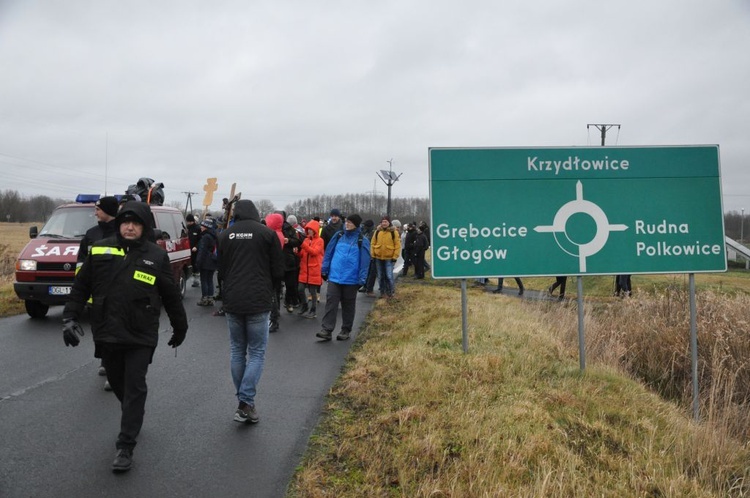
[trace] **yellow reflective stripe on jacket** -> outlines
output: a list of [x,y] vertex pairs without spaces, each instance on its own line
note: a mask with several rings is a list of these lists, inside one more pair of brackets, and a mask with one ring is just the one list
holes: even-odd
[[125,252],[123,249],[114,247],[107,247],[101,246],[99,247],[95,246],[91,248],[91,255],[102,255],[109,254],[119,256],[125,256]]
[[136,270],[133,277],[136,280],[152,285],[154,285],[156,281],[156,276],[148,274],[144,272]]

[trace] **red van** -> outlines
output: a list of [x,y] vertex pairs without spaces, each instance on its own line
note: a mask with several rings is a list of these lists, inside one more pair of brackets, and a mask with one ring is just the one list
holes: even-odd
[[[74,279],[78,249],[85,232],[98,223],[94,215],[94,205],[99,195],[79,195],[75,202],[57,207],[40,232],[35,225],[30,228],[30,241],[21,252],[16,263],[14,289],[18,297],[24,301],[27,313],[33,318],[44,318],[50,306],[64,304],[71,290]],[[186,284],[191,272],[191,255],[184,216],[180,210],[172,207],[151,205],[157,228],[157,243],[168,252],[174,275],[183,296],[186,290]]]

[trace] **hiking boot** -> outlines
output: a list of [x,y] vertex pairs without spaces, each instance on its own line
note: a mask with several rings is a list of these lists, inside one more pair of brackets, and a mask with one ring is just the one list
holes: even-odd
[[303,315],[304,318],[313,319],[317,317],[316,310],[314,309],[310,309],[309,312]]
[[112,464],[112,471],[117,473],[121,472],[125,472],[131,469],[132,463],[132,456],[133,450],[131,449],[121,448],[123,449],[118,449],[116,456]]
[[285,307],[288,313],[293,313],[294,307],[292,304],[287,304]]
[[376,294],[375,293],[370,291],[366,293],[366,297],[375,298],[376,296]]
[[278,331],[279,330],[279,326],[278,322],[274,321],[275,322],[271,322],[269,328],[269,333],[273,333]]
[[344,340],[348,340],[350,337],[350,331],[347,331],[343,330],[337,335],[336,339],[340,341]]
[[501,294],[502,292],[502,288],[497,288],[493,290],[492,293],[497,294]]
[[254,405],[248,405],[242,401],[235,413],[234,417],[234,421],[241,423],[248,423],[253,424],[258,423],[259,419],[257,412]]
[[308,312],[309,308],[307,302],[304,302],[300,307],[299,311],[297,313],[298,315],[303,316]]
[[316,334],[316,337],[320,338],[326,341],[330,341],[332,337],[332,331],[322,330]]
[[107,381],[105,381],[103,388],[105,391],[110,392],[113,390],[109,382]]
[[208,306],[208,299],[209,298],[203,297],[195,304],[198,306]]

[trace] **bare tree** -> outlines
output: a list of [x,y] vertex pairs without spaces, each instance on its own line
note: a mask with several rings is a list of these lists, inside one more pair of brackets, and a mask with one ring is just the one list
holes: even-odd
[[275,212],[275,207],[272,201],[265,199],[261,199],[257,200],[252,200],[258,210],[262,220],[266,215]]

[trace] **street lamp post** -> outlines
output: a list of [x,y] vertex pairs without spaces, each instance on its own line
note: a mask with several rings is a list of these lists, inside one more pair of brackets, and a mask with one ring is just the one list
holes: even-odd
[[397,175],[392,171],[392,165],[393,159],[385,161],[389,163],[389,171],[381,170],[380,173],[376,173],[379,177],[386,185],[388,187],[387,200],[387,213],[386,213],[389,218],[391,217],[391,188],[394,183],[399,179],[402,173]]

